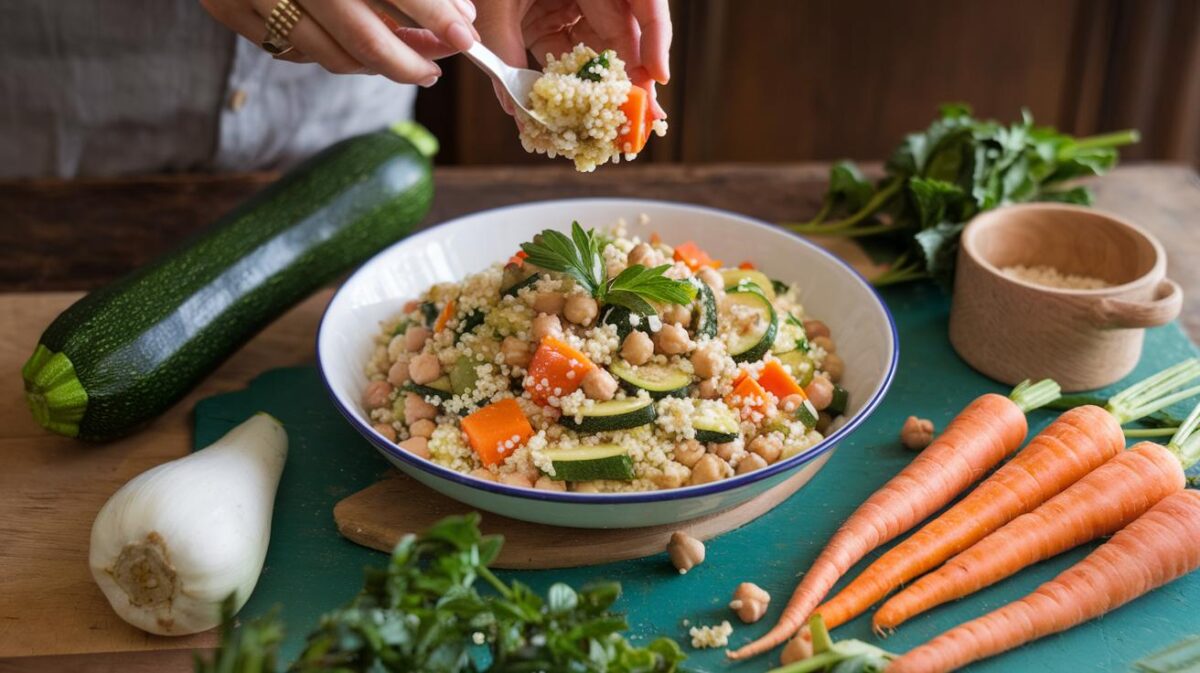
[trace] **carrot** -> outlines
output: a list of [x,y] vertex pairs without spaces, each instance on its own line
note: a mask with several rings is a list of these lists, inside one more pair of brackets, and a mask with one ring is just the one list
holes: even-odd
[[901,656],[890,664],[887,673],[939,673],[955,669],[1097,617],[1200,567],[1200,491],[1183,490],[1166,497],[1078,563],[1023,598],[952,629]]
[[530,363],[525,387],[535,402],[541,405],[546,405],[551,397],[562,397],[570,394],[579,388],[585,375],[597,367],[588,357],[568,344],[552,336],[544,336]]
[[738,269],[745,270],[754,270],[757,268],[753,262],[749,261],[743,261],[738,265]]
[[658,232],[652,232],[649,238],[649,242],[651,246],[656,246],[662,243],[662,239]]
[[509,398],[492,403],[461,419],[461,426],[468,439],[469,444],[485,465],[493,465],[503,462],[513,450],[523,445],[533,434],[533,429],[517,402],[513,399]]
[[771,360],[763,368],[757,379],[759,385],[780,400],[794,394],[805,396],[804,391],[795,380],[783,367],[778,360]]
[[440,314],[438,316],[434,324],[434,332],[439,333],[444,330],[449,321],[453,317],[456,306],[456,301],[452,299],[447,302],[447,303]]
[[885,603],[874,616],[873,623],[877,630],[891,629],[915,615],[947,601],[962,597],[1011,575],[1028,566],[1086,542],[1119,530],[1171,494],[1186,486],[1185,470],[1195,462],[1200,451],[1200,434],[1195,433],[1200,421],[1199,404],[1165,447],[1149,442],[1142,442],[1112,458],[1031,512],[1021,515],[950,560]]
[[521,250],[516,253],[508,260],[508,264],[513,264],[519,267],[523,267],[524,261],[528,256],[528,253],[522,250]]
[[875,561],[834,598],[816,609],[830,629],[845,623],[906,582],[929,571],[1021,515],[1034,510],[1122,452],[1126,443],[1120,424],[1155,411],[1178,397],[1169,391],[1200,373],[1200,365],[1189,360],[1146,379],[1111,397],[1108,409],[1090,405],[1068,410],[1030,442],[1020,453],[944,514]]
[[906,467],[869,498],[845,521],[822,551],[792,595],[777,624],[763,637],[729,654],[732,659],[744,659],[761,653],[783,642],[797,630],[842,575],[869,552],[906,531],[945,505],[1019,446],[1025,438],[1027,430],[1026,412],[1059,396],[1058,386],[1049,380],[1032,386],[1023,384],[1013,391],[1012,399],[996,394],[986,394],[973,401],[948,424],[944,432]]
[[621,104],[620,109],[626,118],[628,128],[616,138],[615,144],[624,154],[637,154],[643,149],[649,138],[650,134],[651,115],[649,100],[649,95],[646,89],[636,85],[631,85],[627,99]]
[[734,383],[734,388],[725,398],[726,403],[733,409],[738,411],[741,418],[751,418],[754,414],[767,415],[771,403],[764,390],[760,384],[752,378],[743,374]]
[[676,261],[683,262],[687,267],[693,271],[697,271],[702,268],[706,267],[719,268],[721,264],[721,260],[716,260],[710,257],[708,253],[691,241],[687,241],[675,247],[673,256]]

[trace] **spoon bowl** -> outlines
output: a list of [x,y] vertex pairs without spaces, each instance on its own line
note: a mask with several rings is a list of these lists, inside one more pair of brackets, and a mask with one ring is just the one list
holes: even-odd
[[543,126],[547,126],[545,119],[526,106],[535,82],[542,76],[541,72],[529,69],[512,67],[505,63],[493,52],[477,40],[468,51],[462,52],[465,56],[488,74],[501,85],[516,109],[520,111],[525,119],[532,120]]

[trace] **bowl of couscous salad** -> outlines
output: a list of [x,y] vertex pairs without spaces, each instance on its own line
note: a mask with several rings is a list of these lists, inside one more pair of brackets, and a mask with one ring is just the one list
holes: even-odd
[[318,339],[318,362],[335,403],[347,419],[398,468],[430,487],[481,509],[535,522],[582,527],[634,527],[686,520],[736,506],[803,470],[810,475],[874,409],[890,385],[899,351],[891,315],[866,282],[840,260],[797,237],[733,213],[678,204],[624,199],[582,199],[545,202],[499,209],[454,220],[399,242],[364,265],[339,289],[322,322]]

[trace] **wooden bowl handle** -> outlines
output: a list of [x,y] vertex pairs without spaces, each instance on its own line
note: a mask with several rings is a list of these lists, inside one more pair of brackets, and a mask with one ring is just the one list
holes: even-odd
[[1112,298],[1103,299],[1096,303],[1094,322],[1097,326],[1105,328],[1143,328],[1160,326],[1170,322],[1180,315],[1182,308],[1183,293],[1180,286],[1172,279],[1163,279],[1156,288],[1155,297],[1152,301],[1130,301]]

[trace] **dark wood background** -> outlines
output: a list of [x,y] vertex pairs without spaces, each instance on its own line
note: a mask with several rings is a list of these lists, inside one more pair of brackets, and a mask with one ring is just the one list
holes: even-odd
[[[941,102],[960,101],[972,104],[978,114],[1007,121],[1016,118],[1023,105],[1040,121],[1080,135],[1135,126],[1143,132],[1143,143],[1122,153],[1125,158],[1174,160],[1200,165],[1200,0],[673,0],[672,83],[659,91],[672,128],[666,139],[654,139],[643,159],[657,162],[780,161],[885,158],[904,133],[927,126]],[[522,151],[509,120],[497,107],[490,85],[477,70],[457,57],[445,63],[445,80],[418,98],[418,118],[434,130],[445,145],[438,162],[448,164],[515,164],[539,161]]]

